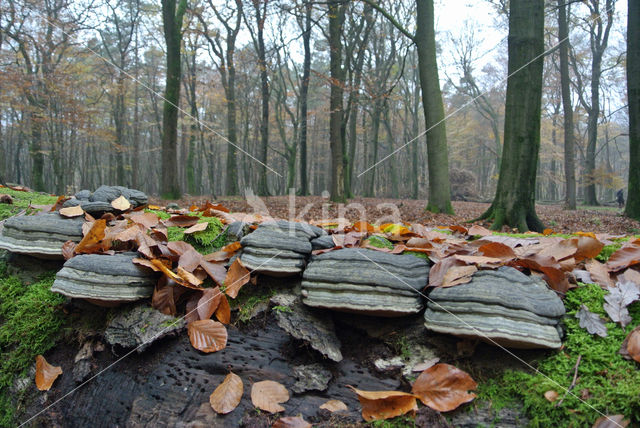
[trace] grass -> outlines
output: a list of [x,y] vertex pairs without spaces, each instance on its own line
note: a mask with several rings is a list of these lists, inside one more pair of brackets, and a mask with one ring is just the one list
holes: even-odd
[[60,309],[60,305],[65,301],[64,297],[49,291],[54,279],[54,273],[47,274],[34,284],[26,286],[16,277],[7,276],[6,264],[0,262],[0,426],[12,426],[15,422],[14,397],[10,390],[16,378],[27,375],[29,368],[33,365],[36,355],[43,354],[57,344],[62,337],[68,321],[65,315]]
[[0,204],[0,221],[15,215],[23,210],[27,210],[28,213],[37,211],[29,207],[30,204],[39,205],[46,205],[55,203],[58,197],[47,195],[48,194],[43,195],[38,193],[30,192],[17,191],[4,187],[0,188],[0,189],[0,194],[9,194],[13,199],[13,204]]
[[[488,400],[494,408],[499,409],[505,406],[521,403],[532,427],[575,427],[590,426],[602,415],[624,414],[627,419],[640,420],[640,372],[635,362],[623,359],[618,353],[620,345],[626,336],[640,321],[640,304],[636,303],[629,307],[633,322],[623,330],[619,325],[612,322],[607,323],[608,337],[593,336],[579,326],[575,314],[582,303],[592,311],[606,317],[603,307],[604,292],[598,285],[588,284],[568,292],[565,301],[567,312],[565,323],[567,333],[563,349],[539,361],[537,365],[539,373],[508,370],[498,377],[480,384],[478,390],[480,399]],[[555,390],[561,398],[566,391],[556,384],[569,388],[578,356],[582,356],[578,371],[578,380],[571,394],[567,394],[561,406],[548,402],[543,395],[546,391]]]

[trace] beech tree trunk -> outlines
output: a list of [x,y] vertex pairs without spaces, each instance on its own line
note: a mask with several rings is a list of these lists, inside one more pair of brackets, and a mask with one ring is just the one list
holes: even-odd
[[310,47],[311,31],[311,20],[312,4],[310,0],[305,1],[305,14],[303,31],[302,36],[304,49],[303,72],[300,93],[300,186],[300,194],[304,196],[309,194],[307,159],[307,151],[308,101],[308,94],[310,78],[311,62],[311,51]]
[[629,146],[630,150],[627,204],[625,210],[625,215],[640,221],[640,0],[628,0],[627,46],[627,78],[629,113]]
[[444,119],[444,109],[439,82],[436,52],[433,0],[416,0],[417,8],[417,26],[414,40],[417,48],[419,71],[426,128],[430,131],[426,132],[427,145],[429,184],[429,198],[427,207],[428,211],[453,214],[453,209],[451,203],[448,160],[448,152]]
[[166,57],[167,63],[166,72],[165,97],[163,112],[162,128],[163,132],[162,139],[162,159],[161,192],[162,197],[166,199],[179,199],[181,195],[178,172],[177,133],[178,109],[180,94],[181,66],[180,51],[182,36],[182,23],[188,0],[180,0],[176,10],[176,0],[162,0],[162,9],[164,33],[166,44]]
[[566,188],[565,201],[565,207],[570,210],[576,210],[576,205],[575,155],[574,138],[573,110],[571,96],[568,53],[569,43],[568,21],[567,14],[566,0],[558,0],[558,20],[559,38],[560,76],[563,108],[564,144],[564,164]]
[[343,91],[345,78],[342,63],[342,43],[341,39],[346,5],[340,0],[329,0],[329,36],[330,58],[330,76],[331,80],[330,97],[330,122],[329,126],[331,157],[331,200],[335,202],[346,202],[346,195],[344,185],[343,136],[342,128],[343,114]]
[[536,173],[540,143],[540,122],[544,41],[543,37],[544,21],[544,0],[510,0],[508,48],[508,73],[510,77],[507,84],[504,136],[504,146],[496,194],[492,205],[481,217],[493,220],[492,229],[499,230],[504,225],[517,228],[522,232],[530,230],[541,232],[544,227],[535,212]]

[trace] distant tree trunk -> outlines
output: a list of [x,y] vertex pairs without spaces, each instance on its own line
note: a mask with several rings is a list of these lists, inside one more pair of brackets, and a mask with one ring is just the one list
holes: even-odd
[[[131,160],[132,180],[131,184],[133,188],[138,189],[140,185],[139,172],[140,160],[139,162],[141,146],[140,145],[139,116],[139,91],[138,93],[139,84],[134,84],[134,105],[133,128],[132,156]],[[139,71],[138,50],[138,46],[137,29],[136,31],[135,48],[134,52],[135,64],[135,74],[134,78],[136,83],[138,80]]]
[[44,156],[42,148],[42,116],[36,112],[32,112],[30,115],[31,125],[31,141],[29,146],[29,150],[32,160],[31,183],[32,188],[37,191],[45,191],[44,178]]
[[343,117],[343,104],[344,70],[342,66],[342,43],[341,38],[346,6],[341,0],[328,0],[329,12],[330,76],[331,80],[330,99],[330,122],[329,126],[331,157],[331,200],[335,202],[346,202],[346,196],[344,186],[343,137],[342,127]]
[[627,45],[627,78],[629,113],[629,147],[630,153],[629,162],[628,193],[625,215],[640,221],[640,0],[628,0]]
[[258,168],[259,174],[258,179],[257,194],[262,196],[269,195],[267,176],[267,157],[269,134],[269,103],[270,93],[266,60],[266,50],[264,40],[264,28],[265,24],[268,0],[252,0],[255,11],[257,27],[256,48],[258,56],[258,67],[260,71],[261,89],[261,100],[262,106],[261,111],[260,134],[260,145],[258,158],[262,164]]
[[162,159],[161,192],[162,197],[166,199],[180,199],[181,193],[178,171],[177,134],[178,108],[180,93],[181,67],[180,51],[182,36],[182,23],[188,0],[180,0],[176,10],[176,0],[162,0],[162,9],[164,33],[166,44],[166,78],[162,126],[163,133],[162,138]]
[[558,22],[559,36],[560,76],[562,97],[564,124],[564,164],[566,188],[565,203],[565,207],[570,210],[576,209],[575,152],[573,113],[570,84],[568,51],[569,45],[569,38],[566,0],[558,0]]
[[305,9],[305,16],[302,36],[304,49],[303,72],[300,93],[300,189],[299,193],[304,196],[309,194],[307,159],[307,152],[308,94],[310,78],[311,60],[311,51],[310,47],[311,31],[311,19],[312,5],[311,0],[304,1]]
[[196,172],[195,168],[196,146],[198,129],[199,117],[196,94],[197,84],[196,66],[197,48],[194,43],[193,51],[191,53],[191,57],[186,60],[189,77],[186,83],[188,86],[188,98],[190,106],[191,123],[190,126],[188,150],[186,170],[187,188],[187,192],[191,195],[197,194]]
[[382,104],[381,100],[377,99],[374,102],[373,111],[371,114],[371,139],[370,144],[373,150],[372,159],[366,159],[373,166],[369,173],[369,178],[367,182],[367,186],[365,192],[365,197],[374,197],[375,193],[376,169],[375,165],[378,160],[379,138],[380,119],[382,107],[381,104]]
[[[540,141],[540,123],[544,40],[543,36],[544,22],[544,2],[540,0],[510,0],[508,51],[508,73],[510,77],[507,84],[503,155],[495,199],[489,209],[481,217],[493,220],[492,228],[497,231],[504,225],[516,227],[523,232],[529,230],[542,231],[543,227],[535,212],[535,187]],[[529,64],[534,58],[538,58]]]
[[453,214],[453,209],[451,204],[448,159],[448,152],[446,138],[446,130],[444,120],[444,109],[439,82],[436,53],[433,0],[416,0],[417,8],[417,25],[415,39],[418,55],[418,60],[424,113],[425,117],[425,126],[429,130],[426,135],[427,144],[429,183],[429,199],[427,207],[428,211]]

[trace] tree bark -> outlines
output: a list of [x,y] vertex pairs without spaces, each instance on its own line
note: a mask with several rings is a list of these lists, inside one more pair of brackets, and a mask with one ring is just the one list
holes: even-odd
[[508,48],[508,73],[509,77],[507,85],[503,154],[495,199],[490,208],[481,217],[493,220],[492,229],[499,230],[504,225],[517,228],[522,232],[529,230],[542,231],[543,227],[535,212],[536,173],[540,143],[540,124],[544,41],[543,37],[544,21],[544,2],[540,0],[510,0]]
[[342,126],[343,116],[343,91],[345,78],[342,63],[342,43],[341,39],[346,5],[340,0],[329,0],[329,36],[330,58],[330,77],[331,81],[330,96],[330,122],[329,126],[331,157],[331,201],[338,202],[346,202],[346,195],[344,185],[343,138]]
[[563,109],[564,143],[564,167],[566,187],[565,202],[565,207],[570,210],[576,210],[576,190],[575,167],[575,147],[573,113],[570,84],[568,51],[569,45],[569,38],[566,0],[558,0],[558,22],[559,36],[560,78]]
[[181,193],[178,171],[177,156],[177,133],[178,107],[180,95],[181,64],[180,51],[182,36],[182,23],[188,0],[180,0],[176,9],[176,0],[162,0],[162,9],[164,33],[166,44],[166,77],[163,112],[162,128],[163,132],[162,139],[162,159],[161,192],[162,197],[166,199],[180,199]]
[[426,209],[429,211],[453,214],[453,209],[451,204],[448,159],[448,152],[446,138],[446,130],[444,120],[444,109],[439,82],[436,53],[433,0],[416,0],[417,8],[417,26],[414,40],[417,48],[420,79],[425,120],[427,144],[429,183],[429,200]]
[[627,83],[629,110],[629,144],[630,154],[629,159],[628,194],[625,215],[640,221],[640,0],[628,0],[627,45]]
[[310,47],[311,31],[311,20],[312,4],[310,0],[304,1],[305,10],[304,25],[302,34],[304,50],[303,71],[300,93],[300,189],[299,193],[304,196],[309,194],[307,159],[307,142],[308,112],[308,95],[310,79],[311,61],[311,51]]

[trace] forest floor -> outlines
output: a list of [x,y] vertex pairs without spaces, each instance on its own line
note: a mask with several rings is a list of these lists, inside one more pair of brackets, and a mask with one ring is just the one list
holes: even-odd
[[[289,196],[260,197],[271,216],[278,218],[294,218],[307,221],[334,218],[342,216],[351,221],[363,220],[373,223],[381,223],[402,221],[412,223],[419,223],[432,227],[462,224],[478,217],[489,207],[490,203],[466,202],[456,201],[452,203],[456,215],[436,214],[425,211],[427,200],[375,198],[355,198],[349,200],[345,210],[341,213],[339,204],[331,203],[319,196],[295,197],[295,209],[290,209]],[[640,234],[640,222],[624,217],[623,210],[612,206],[580,207],[574,211],[565,210],[561,204],[537,204],[536,210],[543,223],[557,233],[573,233],[580,231],[617,235]],[[216,200],[234,212],[243,212],[252,213],[256,204],[241,197],[222,197]],[[152,203],[159,205],[165,205],[171,202],[175,202],[182,207],[202,204],[207,197],[187,196],[178,201],[168,201],[151,197]],[[397,207],[399,218],[394,220],[390,217],[395,212],[392,207]],[[488,228],[489,223],[484,222],[475,222]],[[365,217],[361,217],[360,206],[364,209]],[[505,228],[504,232],[514,232]]]

